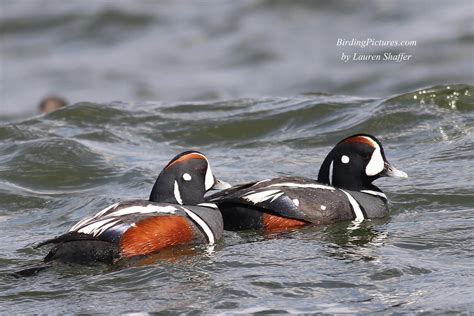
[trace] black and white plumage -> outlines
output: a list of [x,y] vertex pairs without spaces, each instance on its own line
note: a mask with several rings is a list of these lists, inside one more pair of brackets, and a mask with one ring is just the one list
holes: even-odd
[[378,188],[371,183],[378,178],[384,176],[407,177],[406,173],[398,170],[387,161],[381,143],[373,136],[366,134],[358,134],[346,138],[339,142],[327,156],[323,163],[319,172],[318,180],[299,177],[287,177],[264,180],[257,182],[240,185],[217,193],[209,197],[209,201],[217,204],[223,215],[224,221],[224,229],[231,230],[238,230],[259,228],[270,229],[279,229],[311,223],[316,224],[327,224],[347,220],[361,221],[368,218],[381,218],[388,214],[387,196]]
[[124,258],[149,254],[174,245],[204,243],[213,244],[221,238],[223,229],[222,216],[214,203],[205,203],[204,196],[205,192],[213,188],[225,188],[230,186],[223,182],[216,179],[211,171],[208,159],[201,153],[194,151],[189,151],[174,157],[166,166],[158,177],[151,193],[149,200],[135,200],[116,203],[103,209],[99,212],[76,223],[67,233],[39,244],[38,247],[48,244],[55,244],[43,261],[48,262],[55,260],[67,262],[88,263],[102,262],[107,263],[114,263]]

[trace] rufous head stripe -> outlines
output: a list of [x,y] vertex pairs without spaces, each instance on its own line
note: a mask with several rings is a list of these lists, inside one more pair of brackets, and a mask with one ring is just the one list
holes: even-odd
[[350,143],[363,143],[368,145],[375,149],[376,148],[378,147],[377,143],[368,137],[364,136],[355,136],[344,140],[343,139],[342,143],[352,144]]
[[207,160],[207,159],[203,154],[197,153],[188,153],[190,154],[186,154],[171,162],[166,166],[166,168],[170,167],[175,164],[183,162],[190,159],[200,159]]

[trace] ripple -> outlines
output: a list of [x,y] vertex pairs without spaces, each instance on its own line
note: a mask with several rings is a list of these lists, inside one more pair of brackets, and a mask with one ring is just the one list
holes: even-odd
[[[472,285],[470,281],[473,245],[470,233],[474,226],[472,183],[469,176],[474,155],[472,143],[472,112],[471,86],[453,85],[428,88],[384,99],[358,98],[325,94],[310,94],[292,97],[247,98],[214,102],[79,103],[49,114],[21,121],[0,124],[0,228],[4,234],[0,241],[1,262],[4,266],[0,272],[0,306],[28,313],[40,311],[59,313],[70,311],[70,306],[81,306],[74,312],[85,313],[100,312],[227,313],[244,312],[335,313],[411,312],[427,308],[425,303],[435,296],[442,303],[442,293],[454,284],[461,304],[448,300],[453,308],[463,309]],[[356,132],[374,133],[382,139],[388,159],[411,175],[405,182],[386,178],[377,181],[390,198],[391,215],[385,219],[298,229],[282,233],[268,234],[260,232],[227,232],[211,253],[204,247],[172,250],[115,267],[56,266],[26,281],[7,278],[7,274],[17,268],[39,263],[48,249],[31,249],[34,243],[63,233],[76,221],[116,201],[135,198],[146,198],[157,174],[170,158],[182,150],[199,149],[209,155],[215,174],[235,182],[280,175],[298,175],[315,177],[320,164],[330,149],[340,138]],[[432,310],[446,311],[435,301],[431,301]],[[424,104],[413,96],[426,96]],[[450,103],[455,96],[455,109]]]
[[[74,140],[58,138],[49,138],[30,141],[21,144],[17,149],[14,157],[10,160],[6,162],[6,166],[0,172],[0,176],[10,182],[29,188],[54,188],[89,187],[94,184],[103,182],[104,178],[114,176],[115,172],[106,163],[107,158],[93,152],[89,148]],[[17,170],[22,170],[21,174]],[[88,177],[83,177],[85,173]]]

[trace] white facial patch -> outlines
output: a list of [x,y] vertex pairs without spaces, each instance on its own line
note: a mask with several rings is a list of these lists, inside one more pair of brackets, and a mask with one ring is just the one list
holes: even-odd
[[349,163],[350,159],[348,156],[344,155],[341,157],[341,162],[345,164]]
[[366,175],[370,176],[374,176],[380,173],[384,168],[384,160],[382,156],[380,148],[377,143],[377,146],[372,154],[371,158],[365,169]]
[[192,179],[191,175],[187,173],[184,173],[182,177],[183,179],[183,180],[187,181],[191,181]]
[[181,205],[183,204],[183,201],[182,201],[179,189],[179,186],[176,180],[174,183],[174,195],[177,202]]
[[214,184],[214,176],[211,170],[210,165],[208,160],[206,159],[207,164],[207,168],[205,176],[205,190],[207,191],[212,188],[212,187]]

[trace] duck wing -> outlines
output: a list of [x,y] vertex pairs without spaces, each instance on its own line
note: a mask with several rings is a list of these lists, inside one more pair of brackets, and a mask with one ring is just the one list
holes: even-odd
[[[343,220],[349,220],[355,218],[351,208],[351,204],[344,192],[334,187],[319,183],[312,179],[300,177],[282,177],[240,185],[217,193],[209,197],[210,201],[216,203],[223,213],[225,213],[225,209],[235,207],[246,208],[262,212],[268,212],[282,217],[304,221],[310,223],[323,224]],[[226,217],[224,214],[224,223]]]

